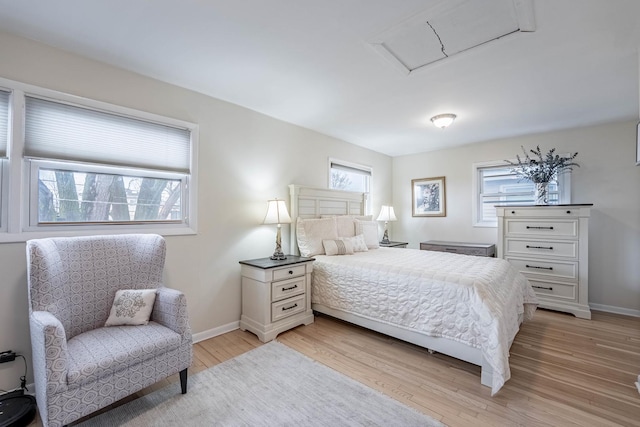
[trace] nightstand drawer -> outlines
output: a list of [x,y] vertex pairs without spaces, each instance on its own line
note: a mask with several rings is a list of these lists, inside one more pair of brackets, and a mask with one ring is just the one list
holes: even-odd
[[282,319],[304,311],[305,309],[305,294],[299,296],[287,299],[282,301],[276,302],[272,304],[272,322],[276,322]]
[[530,280],[530,283],[536,294],[540,296],[551,296],[565,300],[575,301],[577,299],[576,290],[576,285],[572,284],[566,284],[555,282],[549,282]]
[[290,266],[285,268],[273,270],[273,280],[275,281],[304,275],[306,270],[305,265],[298,265],[296,266]]
[[305,292],[305,279],[304,275],[299,277],[287,280],[275,282],[272,283],[272,302],[278,301],[293,296],[298,295]]
[[578,238],[578,221],[573,219],[565,220],[558,220],[552,221],[525,219],[507,219],[505,227],[505,235],[509,236],[514,235],[522,235],[545,238]]
[[534,279],[539,279],[558,280],[566,282],[577,282],[578,278],[578,262],[561,262],[539,259],[522,259],[505,257],[508,261],[522,272],[527,278]]
[[505,240],[505,254],[508,256],[543,256],[568,258],[573,259],[577,259],[578,255],[578,241],[551,241],[516,239],[509,238]]

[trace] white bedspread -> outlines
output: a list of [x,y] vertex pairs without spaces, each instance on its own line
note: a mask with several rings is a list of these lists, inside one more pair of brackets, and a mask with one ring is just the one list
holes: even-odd
[[527,279],[505,260],[412,249],[381,248],[344,256],[317,256],[313,267],[312,302],[393,325],[412,329],[433,337],[444,337],[480,349],[484,357],[493,369],[492,395],[496,393],[510,377],[509,362],[509,346],[519,329],[519,315],[530,321],[536,308],[537,299]]

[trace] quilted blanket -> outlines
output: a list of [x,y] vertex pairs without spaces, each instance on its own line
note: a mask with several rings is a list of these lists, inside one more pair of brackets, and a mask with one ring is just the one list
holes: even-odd
[[381,248],[344,256],[317,255],[313,268],[312,302],[374,320],[420,332],[430,336],[451,339],[481,350],[484,357],[493,369],[492,395],[496,393],[510,377],[508,358],[510,345],[519,329],[519,317],[530,321],[537,306],[537,298],[527,279],[505,260],[412,249]]

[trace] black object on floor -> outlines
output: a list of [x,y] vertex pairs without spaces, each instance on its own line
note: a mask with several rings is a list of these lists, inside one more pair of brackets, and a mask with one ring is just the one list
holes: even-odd
[[17,392],[7,393],[7,394],[0,396],[0,427],[24,427],[29,425],[34,420],[36,413],[36,401],[33,396],[23,394],[22,389]]

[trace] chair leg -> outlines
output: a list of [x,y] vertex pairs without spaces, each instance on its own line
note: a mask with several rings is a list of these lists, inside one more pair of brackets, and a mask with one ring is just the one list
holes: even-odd
[[187,392],[187,369],[185,368],[184,370],[180,371],[179,375],[180,377],[181,390],[182,394],[186,394]]

